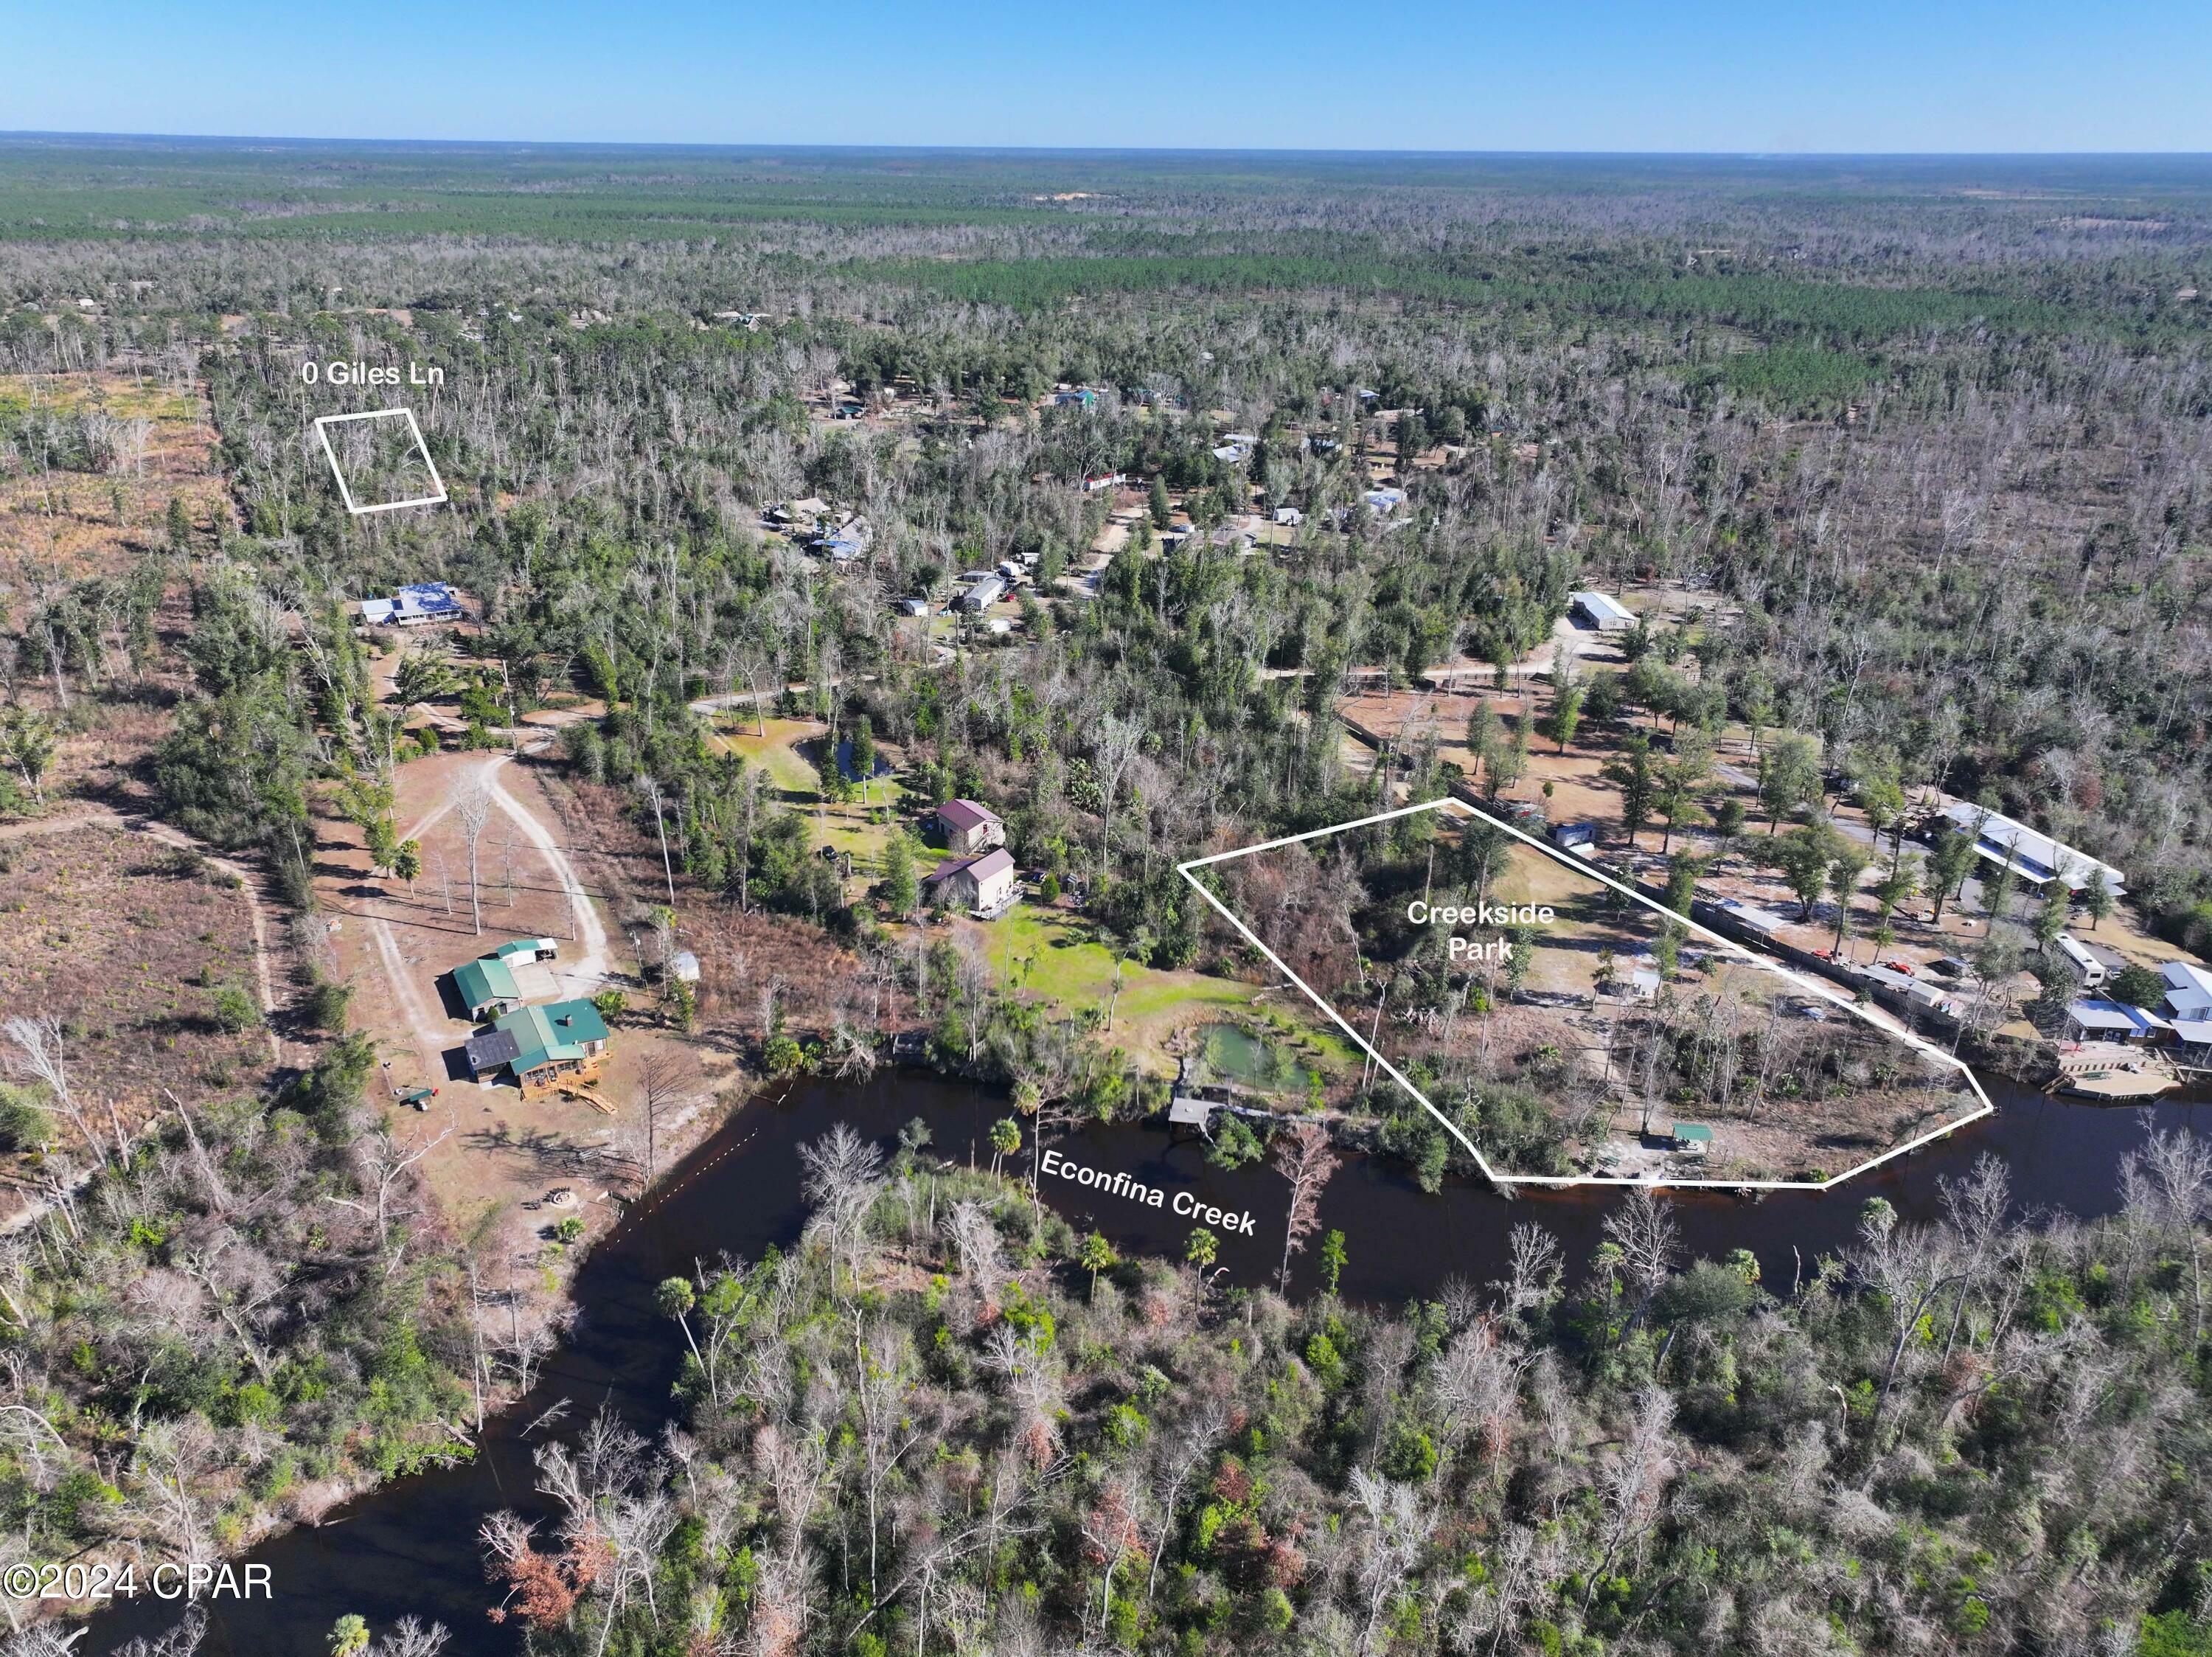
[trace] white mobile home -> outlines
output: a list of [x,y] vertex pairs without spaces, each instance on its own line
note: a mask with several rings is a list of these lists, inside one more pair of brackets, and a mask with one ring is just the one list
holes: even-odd
[[2060,933],[2053,943],[2085,990],[2094,990],[2104,984],[2129,963],[2118,953],[2101,945],[2076,939],[2071,934]]
[[954,600],[954,608],[969,612],[980,612],[1005,596],[1007,586],[1002,578],[995,575],[989,575],[976,582]]

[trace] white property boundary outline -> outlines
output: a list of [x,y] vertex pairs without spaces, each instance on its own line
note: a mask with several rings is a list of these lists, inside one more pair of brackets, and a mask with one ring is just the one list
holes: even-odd
[[[314,424],[348,511],[354,515],[362,515],[418,506],[442,504],[449,498],[411,408],[403,405],[384,409],[316,417]],[[356,503],[330,439],[328,428],[333,424],[393,417],[404,417],[437,492],[432,496],[363,506]]]
[[[1995,1107],[1970,1067],[1916,1032],[1890,1029],[1831,985],[1815,980],[1673,911],[1592,866],[1451,795],[1437,800],[1180,863],[1176,872],[1362,1051],[1464,1146],[1485,1177],[1498,1186],[1561,1188],[1588,1185],[1737,1191],[1826,1191],[1996,1112]],[[1964,1076],[1979,1108],[1825,1180],[1702,1179],[1592,1174],[1552,1176],[1510,1173],[1495,1169],[1469,1137],[1345,1019],[1339,1010],[1307,984],[1196,876],[1194,870],[1291,844],[1322,838],[1442,807],[1491,824],[1577,874],[1599,882],[1809,994],[1816,996]]]

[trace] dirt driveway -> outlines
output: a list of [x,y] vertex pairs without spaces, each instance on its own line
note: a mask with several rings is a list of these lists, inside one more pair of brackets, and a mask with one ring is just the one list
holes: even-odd
[[[489,1282],[543,1296],[546,1264],[563,1258],[544,1237],[556,1215],[538,1206],[552,1189],[567,1186],[590,1234],[610,1223],[639,1171],[635,1072],[648,1054],[675,1055],[694,1076],[684,1113],[702,1121],[731,1079],[730,1066],[634,1015],[617,1021],[596,1103],[556,1095],[526,1102],[511,1084],[480,1085],[465,1073],[459,1051],[473,1030],[449,988],[452,970],[514,937],[549,937],[561,945],[545,975],[560,998],[584,997],[636,984],[627,950],[618,958],[599,894],[586,886],[576,850],[565,844],[544,775],[528,753],[442,753],[398,768],[396,812],[401,836],[422,841],[424,872],[411,892],[397,879],[372,877],[357,833],[348,825],[323,823],[318,881],[337,968],[355,988],[354,1023],[379,1039],[388,1120],[401,1142],[432,1145],[421,1167],[453,1228],[481,1238]],[[471,892],[465,801],[479,789],[486,807]],[[397,1095],[422,1086],[440,1089],[422,1115],[397,1105]]]

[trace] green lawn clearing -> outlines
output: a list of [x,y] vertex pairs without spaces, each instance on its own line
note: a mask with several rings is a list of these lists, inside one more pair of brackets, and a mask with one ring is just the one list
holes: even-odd
[[[1358,1051],[1338,1034],[1318,1027],[1304,1002],[1258,985],[1192,972],[1156,970],[1133,963],[1124,965],[1111,1039],[1152,1073],[1172,1075],[1177,1065],[1168,1049],[1174,1036],[1194,1025],[1230,1019],[1262,1027],[1326,1071],[1345,1069],[1357,1063]],[[990,960],[1005,982],[1072,1014],[1095,1009],[1103,1016],[1114,993],[1115,957],[1086,923],[1071,911],[1024,903],[985,929]]]

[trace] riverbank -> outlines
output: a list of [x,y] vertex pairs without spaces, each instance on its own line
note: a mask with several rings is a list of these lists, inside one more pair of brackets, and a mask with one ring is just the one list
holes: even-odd
[[[206,1653],[222,1657],[322,1650],[337,1617],[358,1613],[381,1630],[404,1614],[439,1619],[455,1633],[448,1654],[514,1657],[520,1640],[484,1616],[496,1596],[483,1580],[476,1533],[486,1514],[506,1506],[536,1512],[534,1451],[605,1407],[650,1436],[666,1422],[684,1342],[653,1305],[655,1284],[726,1255],[750,1259],[797,1241],[806,1216],[799,1150],[842,1121],[881,1145],[918,1119],[931,1136],[926,1155],[988,1167],[989,1124],[1009,1112],[1002,1093],[908,1070],[885,1070],[864,1083],[814,1078],[763,1090],[723,1124],[581,1262],[574,1287],[578,1313],[567,1344],[549,1357],[535,1389],[489,1424],[469,1464],[398,1479],[248,1554],[271,1569],[276,1596],[268,1602],[213,1604]],[[1771,1288],[1783,1293],[1851,1240],[1865,1200],[1881,1196],[1908,1221],[1939,1217],[1942,1179],[1963,1176],[1985,1152],[2008,1163],[2018,1205],[2093,1216],[2114,1209],[2120,1161],[2154,1128],[2212,1132],[2212,1105],[2196,1099],[2125,1109],[2073,1106],[1996,1081],[1997,1115],[1832,1193],[1778,1193],[1758,1201],[1711,1193],[1668,1193],[1686,1252],[1716,1259],[1749,1248]],[[1340,1291],[1349,1299],[1386,1307],[1439,1297],[1455,1279],[1479,1284],[1506,1274],[1514,1226],[1532,1222],[1553,1234],[1578,1275],[1624,1192],[1593,1187],[1509,1197],[1456,1177],[1425,1193],[1405,1169],[1372,1158],[1346,1158],[1320,1197],[1319,1224],[1347,1237]],[[1091,1124],[1051,1142],[1065,1160],[1224,1210],[1255,1215],[1254,1236],[1218,1233],[1224,1283],[1255,1287],[1271,1281],[1282,1251],[1285,1187],[1264,1165],[1225,1171],[1206,1163],[1202,1141],[1157,1128]],[[1098,1229],[1119,1252],[1181,1258],[1193,1224],[1190,1218],[1093,1186],[1054,1180],[1042,1193],[1078,1229]],[[134,1605],[94,1618],[84,1651],[98,1654],[174,1622],[174,1607]],[[1292,1270],[1293,1298],[1314,1293],[1322,1266],[1310,1250]]]

